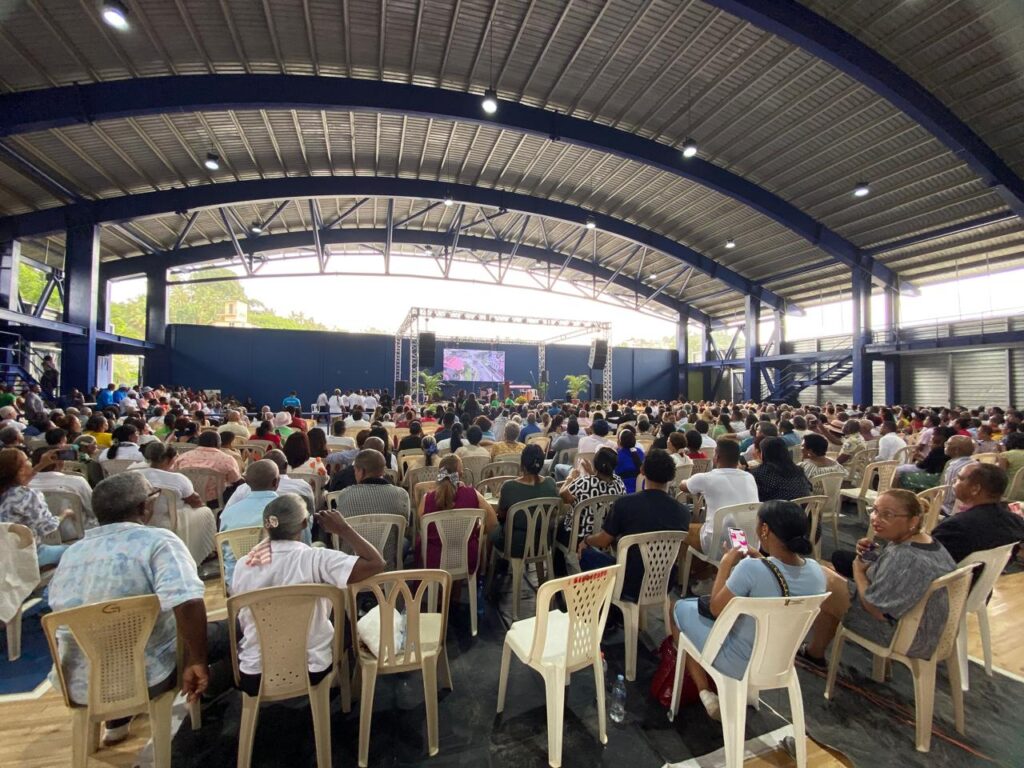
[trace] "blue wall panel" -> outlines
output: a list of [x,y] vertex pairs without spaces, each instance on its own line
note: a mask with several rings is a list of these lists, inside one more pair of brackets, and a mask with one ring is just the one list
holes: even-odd
[[[171,351],[171,382],[191,387],[214,388],[239,397],[252,396],[258,403],[276,406],[291,389],[296,388],[304,405],[314,401],[320,391],[329,391],[338,386],[348,388],[391,388],[393,384],[393,337],[383,335],[171,325],[167,336]],[[613,349],[614,394],[619,398],[673,398],[676,354],[674,350]],[[589,350],[587,346],[549,345],[546,355],[551,397],[564,397],[564,375],[591,374],[587,364]],[[506,353],[506,378],[512,383],[535,384],[537,375],[537,347],[525,344],[494,344],[489,347]],[[439,341],[435,369],[440,370],[443,347],[483,348],[483,344]],[[403,355],[406,369],[408,365],[408,345],[404,346]]]

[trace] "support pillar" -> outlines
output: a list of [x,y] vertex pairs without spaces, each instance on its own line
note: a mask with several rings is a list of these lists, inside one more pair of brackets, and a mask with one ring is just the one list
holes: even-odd
[[[902,402],[901,374],[901,357],[897,354],[884,357],[885,400],[886,404],[894,405]],[[886,289],[885,296],[884,309],[885,315],[884,320],[887,343],[898,344],[899,310],[899,291],[894,289]]]
[[67,389],[75,387],[87,394],[96,383],[96,354],[98,311],[99,267],[99,228],[91,224],[70,226],[66,233],[65,272],[65,322],[84,327],[85,335],[65,339],[62,359],[63,370],[61,379]]
[[[701,360],[706,361],[712,359],[712,351],[714,347],[713,341],[711,335],[711,324],[704,324],[702,327],[701,339],[702,337],[702,351]],[[701,400],[707,400],[713,398],[715,393],[712,390],[712,384],[714,373],[710,368],[702,368],[702,389]]]
[[166,343],[168,283],[166,277],[166,270],[158,270],[147,275],[146,330],[146,341],[159,345],[156,349],[146,350],[143,374],[144,382],[152,386],[171,383],[169,353]]
[[689,351],[688,328],[688,314],[685,310],[680,312],[677,328],[677,350],[678,354],[676,394],[684,399],[689,400]]
[[760,310],[760,299],[749,295],[745,299],[745,319],[744,332],[745,344],[743,369],[744,373],[743,392],[743,401],[753,400],[760,401],[762,391],[760,367],[755,361],[760,349],[759,334]]
[[864,406],[869,405],[873,399],[872,370],[871,360],[867,356],[866,347],[870,340],[870,310],[871,288],[870,275],[856,268],[852,274],[852,349],[853,355],[852,380],[852,399],[854,405]]
[[12,239],[0,242],[0,307],[14,311],[21,311],[19,288],[19,276],[21,259],[20,242]]

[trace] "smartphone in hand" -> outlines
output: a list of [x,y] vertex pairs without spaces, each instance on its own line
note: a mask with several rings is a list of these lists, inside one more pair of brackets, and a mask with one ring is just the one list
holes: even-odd
[[735,528],[729,528],[728,531],[730,544],[733,549],[739,549],[746,550],[748,546],[747,538],[743,529]]
[[873,542],[870,547],[864,550],[859,556],[860,559],[865,562],[870,563],[877,561],[880,555],[879,546],[877,542]]

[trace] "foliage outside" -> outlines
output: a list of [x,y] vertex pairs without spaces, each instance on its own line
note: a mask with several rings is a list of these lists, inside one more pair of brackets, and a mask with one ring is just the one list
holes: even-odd
[[565,377],[567,394],[572,398],[576,398],[580,393],[588,389],[591,385],[591,381],[589,375],[566,375]]

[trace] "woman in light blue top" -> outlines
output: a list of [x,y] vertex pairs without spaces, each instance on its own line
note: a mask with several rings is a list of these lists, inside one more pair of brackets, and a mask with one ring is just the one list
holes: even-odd
[[[825,576],[817,562],[808,556],[812,551],[808,520],[802,508],[793,502],[777,500],[763,503],[758,515],[758,535],[760,548],[730,549],[723,555],[711,594],[710,613],[718,617],[733,597],[779,597],[783,595],[781,579],[787,585],[788,593],[793,596],[821,594],[825,592]],[[742,679],[753,648],[755,625],[752,618],[743,615],[733,626],[714,662],[715,669],[732,678]],[[697,598],[679,600],[674,608],[675,627],[699,648],[703,648],[715,621],[699,614]],[[695,680],[703,704],[712,718],[719,719],[718,697],[711,691],[707,675],[696,661],[687,656],[685,672]]]

